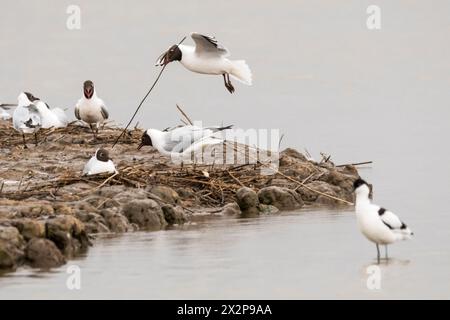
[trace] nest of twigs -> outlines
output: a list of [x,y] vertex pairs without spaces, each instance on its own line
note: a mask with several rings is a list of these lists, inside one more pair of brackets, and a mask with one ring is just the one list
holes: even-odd
[[[112,156],[119,172],[113,175],[81,176],[82,167],[99,145],[111,146],[121,132],[121,128],[109,126],[100,129],[96,139],[89,128],[73,122],[67,128],[39,130],[39,145],[31,148],[34,153],[25,153],[21,135],[16,132],[9,123],[0,125],[0,147],[10,153],[0,155],[0,163],[4,168],[9,166],[10,170],[18,170],[14,161],[29,156],[29,162],[23,165],[31,174],[24,173],[18,184],[13,187],[4,183],[12,178],[0,177],[0,198],[23,200],[28,198],[62,200],[69,192],[72,197],[81,199],[91,194],[103,186],[118,185],[134,188],[145,188],[152,185],[164,185],[177,190],[185,190],[194,197],[197,203],[207,206],[218,206],[234,200],[236,191],[242,187],[250,187],[256,191],[271,184],[273,179],[282,180],[284,185],[293,188],[305,188],[316,193],[305,184],[315,180],[324,174],[324,169],[317,165],[307,164],[314,169],[307,176],[300,179],[288,173],[290,169],[287,165],[276,170],[274,175],[263,175],[260,170],[267,169],[266,164],[251,158],[248,148],[233,144],[232,149],[245,155],[246,163],[234,165],[200,164],[193,163],[180,165],[172,163],[169,158],[161,156],[153,149],[148,149],[144,152],[138,152],[136,148],[144,131],[136,127],[126,132],[115,148]],[[41,174],[48,171],[51,166],[53,171],[47,174]],[[65,158],[58,162],[55,158],[61,159],[61,153]],[[334,200],[342,201],[332,196]],[[218,154],[219,158],[224,154]]]

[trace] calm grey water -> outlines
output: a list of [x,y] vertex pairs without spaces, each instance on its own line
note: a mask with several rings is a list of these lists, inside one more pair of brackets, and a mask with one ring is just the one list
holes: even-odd
[[286,135],[282,145],[308,150],[317,158],[320,151],[330,153],[336,163],[373,160],[373,166],[361,170],[361,174],[375,185],[375,201],[396,212],[415,230],[415,240],[391,246],[392,263],[382,266],[382,290],[368,291],[366,269],[373,261],[375,247],[359,235],[352,211],[333,211],[301,212],[249,220],[216,220],[190,227],[186,230],[130,234],[111,239],[100,239],[86,257],[73,262],[82,267],[82,291],[75,292],[65,289],[66,266],[48,274],[26,269],[0,279],[0,298],[419,298],[450,298],[450,219],[447,201],[450,190],[450,173],[448,144],[450,111],[450,26],[448,1],[376,1],[381,8],[382,28],[378,32],[366,29],[366,8],[372,1],[283,1],[275,5],[272,1],[229,1],[221,3],[198,1],[165,5],[148,1],[80,1],[82,22],[80,30],[71,31],[66,28],[66,8],[72,1],[36,1],[3,2],[0,12],[0,101],[13,101],[21,90],[28,90],[55,106],[72,108],[81,94],[81,83],[88,78],[96,82],[99,95],[108,103],[112,119],[124,123],[157,74],[154,61],[161,52],[192,30],[212,34],[232,52],[232,58],[247,60],[253,72],[254,84],[251,88],[236,83],[236,94],[230,95],[224,88],[221,78],[191,74],[176,64],[170,65],[139,115],[140,125],[161,128],[176,124],[180,118],[174,104],[180,103],[191,116],[207,124],[234,123],[237,127],[279,129]]

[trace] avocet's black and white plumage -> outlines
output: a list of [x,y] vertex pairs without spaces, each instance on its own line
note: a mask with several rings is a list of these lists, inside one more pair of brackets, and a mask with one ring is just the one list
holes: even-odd
[[93,175],[103,173],[115,173],[117,172],[114,164],[112,160],[109,156],[108,151],[102,148],[97,149],[95,154],[86,164],[83,171],[83,175]]
[[388,258],[387,249],[387,245],[402,240],[410,239],[413,233],[394,213],[379,206],[371,203],[370,196],[370,187],[363,179],[357,179],[354,183],[354,188],[356,196],[356,201],[355,210],[358,223],[360,230],[365,237],[376,244],[377,252],[377,261],[380,262],[380,254],[379,245],[386,245],[386,259]]
[[197,148],[201,148],[207,145],[217,144],[224,141],[219,137],[215,137],[214,134],[232,128],[232,125],[223,127],[219,126],[206,127],[204,128],[192,125],[186,125],[163,131],[155,129],[149,129],[144,132],[138,149],[140,149],[144,146],[152,146],[158,150],[161,154],[168,155],[172,155],[175,153],[182,153],[195,151]]
[[30,93],[26,92],[22,92],[18,97],[18,105],[14,111],[13,116],[13,126],[18,132],[22,134],[24,146],[26,149],[27,147],[25,139],[25,134],[35,134],[35,143],[37,146],[37,131],[41,128],[42,122],[40,115],[34,102],[39,101],[39,99],[35,97]]
[[[76,105],[74,110],[76,118],[83,121],[89,125],[95,137],[98,132],[99,125],[109,118],[109,114],[104,102],[97,95],[96,90],[92,81],[88,80],[83,83],[83,96]],[[95,132],[94,130],[93,125],[97,126]]]
[[162,54],[158,61],[160,65],[165,65],[173,61],[178,61],[187,69],[193,72],[204,74],[217,75],[222,75],[223,77],[226,89],[232,94],[235,90],[230,80],[230,76],[247,85],[252,85],[252,74],[250,69],[244,60],[228,60],[230,53],[227,49],[222,46],[212,37],[193,32],[191,36],[195,43],[195,47],[181,44],[173,45],[169,50]]

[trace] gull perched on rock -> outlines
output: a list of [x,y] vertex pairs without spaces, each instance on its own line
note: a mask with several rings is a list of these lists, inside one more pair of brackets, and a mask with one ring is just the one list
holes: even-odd
[[[75,107],[75,115],[78,120],[81,120],[87,123],[91,129],[93,133],[95,139],[98,132],[99,125],[108,119],[109,115],[108,111],[102,99],[98,98],[95,87],[93,81],[88,80],[83,83],[83,97],[80,99]],[[93,125],[97,126],[95,132],[94,130]]]
[[102,148],[97,149],[95,154],[86,164],[83,171],[83,175],[92,175],[104,173],[116,173],[117,171],[113,162],[109,155],[108,151]]
[[34,133],[35,137],[35,144],[38,145],[37,136],[37,132],[42,125],[41,118],[36,106],[35,107],[34,102],[39,100],[30,93],[26,92],[21,92],[18,98],[18,105],[14,111],[13,116],[13,126],[18,132],[22,134],[23,140],[24,148],[28,148],[27,147],[25,139],[25,134],[30,134]]
[[173,61],[178,61],[187,69],[193,72],[204,74],[217,75],[222,75],[223,77],[226,89],[231,93],[235,91],[234,87],[231,83],[230,76],[239,81],[247,85],[252,85],[252,74],[250,69],[244,60],[229,60],[227,57],[231,54],[226,48],[218,44],[215,38],[197,33],[193,32],[191,36],[195,43],[195,47],[186,45],[179,44],[171,46],[166,52],[162,54],[158,60],[158,65],[166,65]]
[[168,155],[172,155],[177,153],[190,152],[198,148],[208,145],[217,144],[223,142],[223,140],[213,136],[216,133],[232,128],[232,125],[223,127],[221,126],[215,126],[202,128],[202,127],[191,125],[176,127],[167,131],[162,131],[155,129],[149,129],[145,131],[141,139],[141,142],[137,149],[140,149],[144,146],[154,146],[161,154]]
[[377,252],[377,261],[380,262],[380,254],[379,245],[386,245],[385,249],[386,259],[388,259],[387,245],[402,240],[410,239],[413,233],[394,213],[379,206],[371,203],[369,196],[370,192],[370,188],[367,182],[361,179],[357,179],[354,183],[354,188],[356,196],[356,204],[355,208],[357,220],[360,230],[366,238],[376,244]]

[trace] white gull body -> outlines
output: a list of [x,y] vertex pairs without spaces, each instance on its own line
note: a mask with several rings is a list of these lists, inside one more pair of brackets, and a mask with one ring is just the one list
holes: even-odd
[[26,94],[22,92],[18,98],[18,105],[14,111],[13,116],[13,127],[18,131],[23,134],[28,134],[37,132],[41,126],[41,118],[38,111],[36,107],[28,98]]
[[195,47],[187,45],[178,45],[182,53],[181,64],[187,69],[193,72],[204,74],[218,75],[229,74],[234,78],[243,83],[248,85],[252,85],[252,74],[249,67],[244,60],[229,60],[230,53],[229,50],[217,43],[214,38],[203,35],[193,32],[191,36],[195,43]]
[[69,121],[67,116],[63,110],[59,108],[50,109],[48,105],[44,102],[40,100],[34,102],[35,105],[40,115],[42,124],[41,125],[42,128],[52,128],[50,127],[59,128],[66,127]]
[[96,125],[98,129],[98,126],[108,119],[109,115],[108,111],[103,100],[98,97],[95,89],[92,84],[93,89],[93,93],[92,97],[88,98],[84,96],[79,100],[75,107],[75,114],[76,118],[85,122],[90,125]]
[[106,161],[102,161],[98,159],[98,153],[101,149],[98,149],[95,154],[86,164],[83,170],[83,175],[92,175],[104,173],[116,173],[117,171],[113,162],[110,158]]
[[231,128],[231,126],[222,127],[218,126],[208,127],[203,128],[198,126],[190,125],[177,127],[168,131],[162,131],[155,129],[147,129],[146,134],[150,137],[153,146],[162,154],[167,155],[172,155],[175,153],[182,153],[191,152],[207,145],[216,144],[224,141],[218,137],[214,137],[214,134]]

